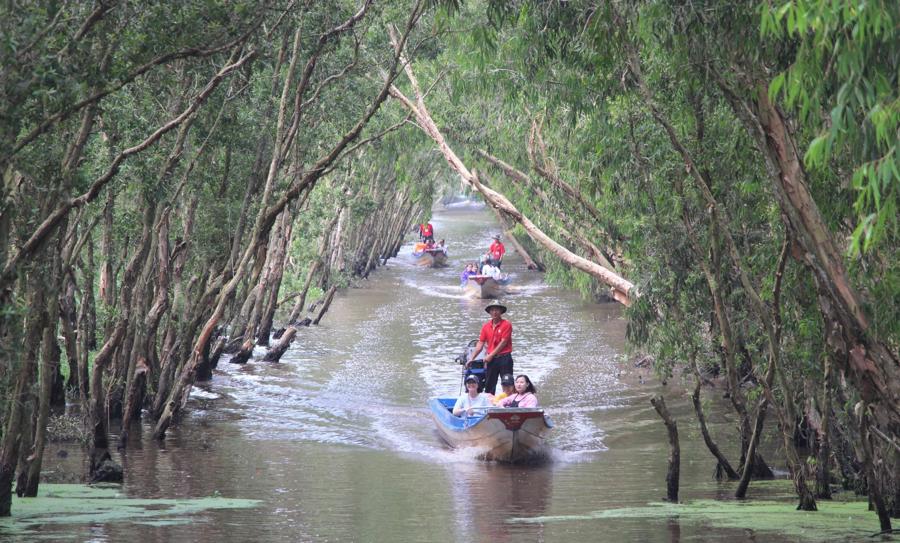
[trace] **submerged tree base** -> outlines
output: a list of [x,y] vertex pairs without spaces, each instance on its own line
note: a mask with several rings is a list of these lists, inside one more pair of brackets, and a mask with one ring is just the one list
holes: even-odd
[[644,506],[587,512],[583,514],[514,518],[509,521],[515,523],[560,523],[572,521],[626,519],[652,519],[669,520],[676,518],[683,523],[701,523],[717,528],[747,530],[763,533],[777,534],[798,540],[821,541],[837,541],[856,540],[880,532],[878,518],[869,510],[866,501],[820,502],[820,509],[815,512],[796,511],[796,502],[780,501],[732,501],[698,500],[683,504],[665,503],[651,503]]
[[[122,494],[120,485],[45,484],[40,485],[39,495],[34,498],[13,498],[12,517],[0,519],[0,536],[23,535],[32,535],[48,525],[80,525],[125,522],[158,526],[191,523],[193,515],[207,510],[246,508],[255,507],[259,500],[212,497],[180,499],[161,499],[127,498]],[[53,538],[59,538],[62,534],[54,533]]]

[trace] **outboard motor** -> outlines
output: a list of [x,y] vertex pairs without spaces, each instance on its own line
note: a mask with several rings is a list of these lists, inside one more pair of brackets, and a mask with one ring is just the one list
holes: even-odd
[[[485,372],[483,359],[477,359],[472,362],[471,366],[464,371],[462,380],[463,384],[469,375],[474,375],[478,380],[478,393],[483,392],[485,385]],[[461,354],[455,358],[457,363],[464,366],[468,360],[478,342],[477,339],[469,342]],[[461,389],[465,390],[464,385]]]

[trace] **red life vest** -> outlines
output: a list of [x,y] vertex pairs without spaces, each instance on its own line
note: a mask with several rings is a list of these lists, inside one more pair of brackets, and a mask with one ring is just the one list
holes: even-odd
[[426,237],[434,236],[433,235],[433,229],[432,224],[428,223],[421,226],[421,234]]

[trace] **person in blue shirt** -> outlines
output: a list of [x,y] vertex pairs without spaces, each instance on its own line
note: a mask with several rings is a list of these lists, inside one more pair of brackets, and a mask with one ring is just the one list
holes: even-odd
[[478,270],[474,263],[467,264],[460,277],[462,286],[467,283],[469,276],[473,275],[477,275]]

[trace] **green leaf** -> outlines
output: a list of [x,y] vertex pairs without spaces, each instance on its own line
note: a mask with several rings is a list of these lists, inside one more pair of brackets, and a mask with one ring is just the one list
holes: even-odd
[[826,144],[828,137],[826,133],[813,139],[810,144],[804,157],[805,164],[810,168],[818,167],[824,164],[826,156]]
[[784,84],[786,76],[786,72],[782,72],[775,76],[770,83],[768,93],[770,101],[775,101],[778,94]]

